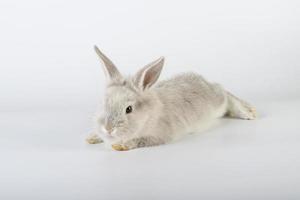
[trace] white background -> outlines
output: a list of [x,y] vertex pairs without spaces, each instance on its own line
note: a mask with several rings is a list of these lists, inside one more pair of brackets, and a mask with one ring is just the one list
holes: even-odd
[[[0,5],[0,153],[0,199],[169,199],[200,199],[299,199],[300,176],[299,172],[300,162],[300,127],[299,123],[300,101],[300,25],[300,1],[257,0],[247,1],[222,0],[202,1],[159,1],[115,0],[109,1],[1,0]],[[230,91],[256,105],[260,115],[256,121],[222,119],[218,126],[204,133],[190,136],[179,142],[164,146],[119,153],[104,149],[102,144],[93,146],[85,144],[84,137],[92,128],[92,117],[100,99],[105,81],[100,64],[92,48],[95,43],[99,46],[125,74],[134,73],[138,68],[162,55],[167,58],[161,79],[185,71],[196,71],[212,81],[219,82]]]

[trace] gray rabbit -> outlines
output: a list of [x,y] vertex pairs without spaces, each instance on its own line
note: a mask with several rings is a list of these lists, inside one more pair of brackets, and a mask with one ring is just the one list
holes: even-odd
[[159,145],[167,143],[185,134],[199,130],[202,127],[216,119],[225,115],[232,117],[250,120],[255,119],[256,115],[255,108],[225,90],[218,84],[211,83],[207,81],[199,75],[194,73],[184,73],[167,80],[156,83],[161,72],[164,62],[164,58],[162,57],[150,63],[141,69],[133,77],[123,77],[111,60],[107,57],[95,46],[95,50],[103,64],[108,83],[106,87],[106,94],[104,103],[103,114],[96,119],[97,128],[94,133],[90,134],[87,139],[88,143],[93,144],[98,143],[103,141],[114,149],[121,151],[144,147]]

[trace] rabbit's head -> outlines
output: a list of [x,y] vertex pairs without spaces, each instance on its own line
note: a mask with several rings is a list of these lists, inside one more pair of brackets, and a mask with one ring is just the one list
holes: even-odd
[[151,86],[157,81],[163,66],[164,58],[162,57],[152,62],[141,69],[133,76],[131,77],[124,78],[109,58],[107,57],[95,46],[95,50],[103,64],[103,68],[107,78],[107,84],[105,97],[101,116],[97,119],[98,126],[101,130],[102,134],[104,134],[106,138],[115,139],[119,139],[133,137],[138,131],[142,129],[145,123],[158,107],[158,101],[154,94],[151,91]]

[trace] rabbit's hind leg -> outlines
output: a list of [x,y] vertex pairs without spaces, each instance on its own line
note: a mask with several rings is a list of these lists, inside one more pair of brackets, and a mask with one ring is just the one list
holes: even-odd
[[249,120],[252,120],[256,118],[256,112],[255,108],[246,102],[238,98],[231,94],[232,93],[227,92],[228,101],[227,116],[234,117],[232,118],[237,118]]

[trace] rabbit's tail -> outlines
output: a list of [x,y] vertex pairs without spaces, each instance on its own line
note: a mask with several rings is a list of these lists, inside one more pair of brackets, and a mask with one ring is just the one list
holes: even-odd
[[227,106],[227,110],[226,115],[227,115],[234,118],[238,118],[242,119],[251,120],[256,118],[256,112],[255,108],[248,103],[238,98],[232,94],[228,92],[226,92],[227,94],[227,99],[228,101]]

